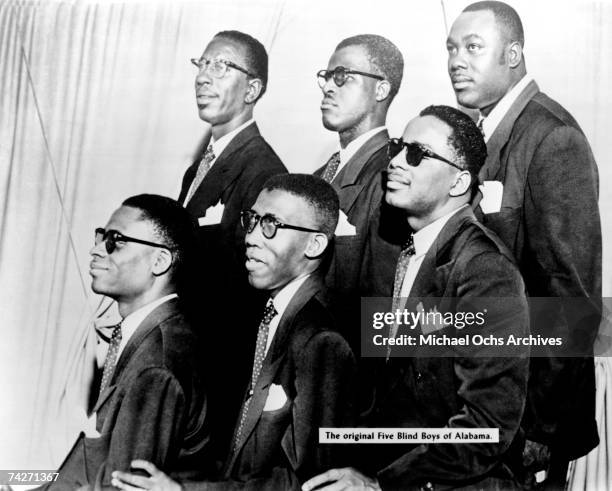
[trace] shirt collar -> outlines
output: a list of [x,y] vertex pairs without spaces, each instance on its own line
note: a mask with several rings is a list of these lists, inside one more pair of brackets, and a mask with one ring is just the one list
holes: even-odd
[[460,207],[441,217],[421,229],[413,234],[413,238],[415,250],[414,258],[418,258],[426,254],[442,229],[451,217],[459,211],[469,205],[465,204]]
[[215,159],[220,155],[229,144],[235,136],[248,126],[254,122],[254,118],[252,118],[247,121],[233,130],[223,136],[217,140],[211,139],[211,143]]
[[120,345],[120,352],[139,326],[144,320],[157,306],[178,296],[176,293],[172,293],[147,304],[126,316],[121,323],[121,329],[122,339]]
[[533,79],[529,74],[526,74],[514,87],[503,96],[491,111],[488,116],[484,117],[481,114],[479,119],[483,117],[483,129],[485,142],[487,142],[510,108],[524,89]]
[[351,141],[343,150],[342,147],[339,151],[340,157],[340,164],[337,172],[350,160],[366,141],[376,134],[384,130],[385,130],[385,126],[380,126],[370,130]]
[[280,319],[287,307],[293,297],[299,288],[311,274],[308,274],[297,278],[293,280],[282,288],[272,299],[273,304],[278,314],[277,318]]

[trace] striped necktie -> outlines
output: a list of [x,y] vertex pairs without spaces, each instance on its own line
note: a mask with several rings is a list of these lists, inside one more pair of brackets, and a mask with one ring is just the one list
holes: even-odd
[[[410,260],[416,253],[414,245],[413,234],[410,234],[409,238],[401,250],[396,268],[393,292],[392,312],[395,312],[400,306],[400,302],[402,286],[404,281]],[[399,326],[395,323],[390,327],[389,338],[391,339],[395,338]],[[387,350],[387,361],[389,357],[391,349],[391,345],[389,343]]]

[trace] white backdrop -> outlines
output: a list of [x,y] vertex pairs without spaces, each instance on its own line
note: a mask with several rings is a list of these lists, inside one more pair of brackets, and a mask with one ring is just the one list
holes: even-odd
[[[3,336],[0,355],[0,468],[54,468],[61,460],[79,422],[68,409],[79,393],[64,392],[65,385],[76,385],[89,317],[97,301],[90,292],[87,270],[94,228],[102,224],[126,196],[148,191],[177,197],[180,179],[208,129],[198,118],[193,93],[194,68],[188,58],[200,56],[208,40],[219,30],[238,29],[254,35],[266,45],[270,58],[269,89],[255,111],[262,133],[291,171],[309,172],[324,163],[334,149],[336,137],[321,126],[319,106],[321,95],[314,74],[326,64],[338,41],[358,33],[380,33],[395,42],[405,56],[404,83],[389,113],[388,125],[394,137],[411,117],[428,104],[455,104],[446,72],[445,29],[469,1],[375,0],[224,0],[110,0],[0,0],[0,320]],[[588,0],[509,0],[522,17],[525,26],[527,67],[542,89],[572,112],[589,138],[599,166],[601,185],[600,205],[604,230],[604,295],[612,296],[612,137],[612,3]]]

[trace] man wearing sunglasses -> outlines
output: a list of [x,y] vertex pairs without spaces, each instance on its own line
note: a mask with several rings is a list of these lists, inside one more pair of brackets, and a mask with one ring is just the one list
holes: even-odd
[[[334,250],[326,280],[338,296],[338,305],[343,313],[343,332],[354,348],[359,345],[359,296],[383,296],[391,294],[390,287],[401,240],[395,237],[395,223],[389,208],[381,205],[383,193],[383,172],[388,163],[386,146],[389,137],[385,125],[388,108],[400,88],[403,72],[403,58],[397,47],[387,39],[379,35],[365,34],[351,37],[340,42],[329,60],[327,69],[318,72],[317,77],[323,96],[321,107],[323,126],[339,135],[338,149],[324,166],[314,173],[332,184],[340,199],[340,219],[334,242]],[[372,258],[376,258],[376,268],[372,264]],[[348,312],[357,312],[352,317]]]
[[[244,395],[240,416],[236,422],[231,451],[220,479],[215,482],[181,482],[184,490],[227,490],[232,489],[297,490],[306,479],[337,464],[333,454],[339,446],[318,444],[319,427],[352,426],[353,397],[355,377],[353,356],[347,342],[332,329],[334,324],[327,305],[325,286],[317,271],[335,230],[338,218],[338,197],[331,186],[315,176],[300,174],[275,176],[267,182],[253,206],[242,213],[242,225],[246,234],[246,263],[250,284],[268,294],[268,301],[258,333],[257,349],[252,357],[252,373]],[[165,474],[146,463],[140,462],[135,465],[150,472],[149,479],[117,472],[116,486],[125,490],[135,486],[146,489],[168,490],[179,489],[178,484],[169,480]]]
[[459,104],[480,111],[479,122],[483,131],[489,154],[481,173],[483,181],[483,198],[476,203],[483,223],[497,233],[513,253],[525,280],[527,290],[532,297],[573,298],[573,309],[562,308],[561,302],[531,316],[531,331],[544,335],[552,330],[558,334],[572,332],[577,342],[574,346],[580,356],[560,358],[551,353],[549,357],[533,359],[527,407],[523,426],[528,438],[525,457],[531,475],[548,471],[547,482],[554,489],[565,487],[568,462],[586,454],[599,443],[595,415],[595,372],[592,354],[601,316],[602,235],[598,201],[598,171],[589,143],[575,119],[560,105],[543,93],[527,70],[524,48],[525,37],[520,17],[514,9],[503,2],[485,1],[468,5],[452,25],[447,41],[449,76]]
[[111,471],[117,469],[129,471],[132,459],[142,458],[152,461],[180,478],[193,477],[204,469],[208,453],[208,423],[206,419],[206,400],[195,336],[183,313],[181,302],[177,294],[185,284],[184,279],[191,269],[196,250],[196,230],[192,219],[179,203],[169,198],[155,195],[138,195],[127,199],[112,215],[106,226],[95,230],[95,244],[91,251],[90,273],[94,292],[108,296],[116,301],[122,321],[113,329],[103,367],[94,388],[97,401],[92,413],[93,427],[79,437],[60,469],[57,481],[49,485],[50,489],[77,489],[84,485],[94,489],[111,489]]
[[[251,325],[262,309],[255,292],[248,284],[244,264],[244,233],[240,226],[240,211],[252,205],[266,180],[273,175],[287,171],[273,150],[261,136],[253,116],[255,106],[266,91],[268,78],[268,58],[264,46],[250,35],[236,31],[222,31],[215,35],[199,58],[191,60],[197,68],[195,83],[196,99],[199,117],[211,127],[211,139],[206,150],[184,174],[179,200],[198,221],[202,269],[189,292],[195,312],[194,317],[204,337],[205,357],[213,371],[221,371],[226,375],[213,379],[211,387],[211,413],[214,420],[215,442],[229,443],[233,421],[239,408],[240,393],[236,390],[248,376],[248,358],[253,349],[257,325]],[[234,344],[231,357],[223,347],[235,339],[235,327],[240,325],[242,344]],[[201,302],[205,297],[208,305],[216,305],[215,309],[201,309]],[[236,299],[240,299],[241,309],[235,309]],[[230,321],[226,315],[233,311]]]
[[[371,408],[364,418],[365,426],[391,428],[499,428],[499,443],[491,442],[364,446],[361,468],[333,469],[307,482],[302,490],[361,489],[405,490],[420,489],[520,489],[514,475],[521,456],[520,423],[527,391],[527,347],[520,347],[511,357],[469,344],[456,346],[452,357],[400,357],[401,348],[392,348],[380,362]],[[521,336],[528,334],[528,314],[523,282],[509,252],[494,235],[477,221],[469,204],[478,184],[478,173],[486,157],[485,143],[476,125],[466,114],[447,106],[429,106],[408,124],[401,139],[389,142],[393,158],[390,163],[385,198],[389,204],[402,210],[413,233],[398,262],[393,296],[400,309],[414,301],[441,306],[451,303],[458,313],[470,309],[470,303],[479,299],[502,299],[491,304],[484,323],[477,328],[480,335],[508,338],[510,334]],[[390,339],[405,332],[401,328],[388,330]],[[450,333],[462,327],[451,326],[443,328]]]

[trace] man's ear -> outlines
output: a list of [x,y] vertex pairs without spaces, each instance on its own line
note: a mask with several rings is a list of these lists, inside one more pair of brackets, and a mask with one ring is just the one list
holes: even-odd
[[391,83],[387,80],[377,81],[376,90],[376,100],[379,102],[383,101],[388,98],[391,90]]
[[508,62],[510,68],[515,68],[520,65],[523,57],[521,44],[515,41],[510,44],[507,48],[507,52]]
[[468,170],[463,170],[456,175],[455,181],[450,189],[449,194],[452,197],[456,197],[461,196],[468,192],[470,188],[472,180],[471,175]]
[[248,85],[246,94],[244,100],[248,104],[254,104],[257,100],[263,89],[263,82],[259,78],[256,78],[248,80]]
[[152,271],[155,276],[161,276],[167,273],[172,265],[173,258],[172,253],[169,249],[159,248],[154,262]]
[[310,238],[308,242],[307,247],[304,254],[310,259],[315,259],[321,256],[325,251],[329,242],[327,236],[323,233],[313,233]]

